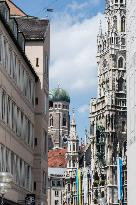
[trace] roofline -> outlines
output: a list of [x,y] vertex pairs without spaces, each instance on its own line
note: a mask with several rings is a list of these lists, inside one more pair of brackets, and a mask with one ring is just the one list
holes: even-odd
[[21,54],[24,60],[30,69],[35,78],[36,83],[37,82],[39,78],[35,71],[34,70],[34,69],[31,64],[31,63],[26,56],[24,52],[20,46],[14,35],[9,26],[1,14],[0,12],[0,20],[5,28],[6,28],[7,31],[10,36],[15,44],[18,50]]
[[[11,4],[12,4],[18,9],[26,16],[28,16],[25,12],[12,1],[10,0]],[[12,15],[11,14],[11,16],[12,16]],[[13,14],[13,16],[14,16],[14,15]],[[18,15],[17,14],[17,16],[18,16]]]
[[41,42],[39,41],[44,42],[45,38],[26,38],[25,36],[25,40],[28,42],[29,41],[36,41]]
[[[32,16],[26,15],[28,16],[15,16],[15,19],[19,18],[17,19],[21,18],[19,19],[35,19],[41,21],[47,21],[47,26],[50,26],[50,22],[49,19],[43,19],[38,17]],[[39,41],[44,42],[46,38],[46,36],[42,37],[44,38],[30,38],[32,37],[29,38],[25,37],[25,39],[27,42],[30,41]],[[46,31],[45,32],[46,34]]]

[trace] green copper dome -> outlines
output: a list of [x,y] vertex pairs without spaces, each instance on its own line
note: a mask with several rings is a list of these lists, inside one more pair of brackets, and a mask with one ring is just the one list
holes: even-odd
[[68,93],[63,89],[61,88],[56,88],[58,89],[54,89],[50,91],[49,96],[49,100],[58,102],[59,101],[63,101],[71,103],[70,102],[70,97]]

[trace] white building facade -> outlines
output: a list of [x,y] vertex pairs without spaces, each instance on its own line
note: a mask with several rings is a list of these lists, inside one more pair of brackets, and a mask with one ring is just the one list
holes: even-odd
[[[37,71],[35,65],[30,61],[32,56],[34,51],[33,45],[33,41],[42,42],[43,51],[42,62],[46,62],[44,56],[49,58],[49,30],[46,25],[49,27],[49,22],[45,20],[43,25],[43,20],[21,16],[14,18],[11,14],[11,9],[22,14],[22,12],[11,1],[9,5],[6,3],[10,2],[8,1],[0,1],[0,172],[10,172],[13,176],[13,180],[12,189],[5,196],[6,199],[12,201],[12,203],[21,203],[25,204],[25,199],[28,194],[34,195],[36,204],[40,204],[47,205],[47,181],[48,171],[47,156],[48,150],[47,146],[48,114],[48,80],[47,75],[42,73],[42,79]],[[26,30],[21,29],[19,22],[17,22],[17,18],[25,20],[29,23],[29,27],[27,27],[27,31],[31,37],[29,41],[31,41],[31,48],[33,52],[29,53],[25,47],[27,44],[27,40]],[[40,24],[39,29],[44,31],[41,37],[38,35],[38,40],[34,35],[35,21]],[[31,33],[29,30],[31,25]],[[43,69],[42,65],[39,69]],[[11,8],[9,6],[11,4]]]

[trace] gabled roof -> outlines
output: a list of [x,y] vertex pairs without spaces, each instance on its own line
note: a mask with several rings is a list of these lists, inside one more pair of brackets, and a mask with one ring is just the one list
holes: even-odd
[[67,151],[66,149],[57,148],[53,150],[50,150],[48,153],[48,167],[61,168],[66,168],[67,164],[66,160],[65,155]]
[[25,13],[17,6],[10,0],[6,0],[7,3],[10,9],[10,15],[17,16],[27,16],[27,14]]

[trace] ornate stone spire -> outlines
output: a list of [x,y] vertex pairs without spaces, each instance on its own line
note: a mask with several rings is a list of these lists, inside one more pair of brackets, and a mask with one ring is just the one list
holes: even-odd
[[75,117],[75,113],[73,109],[72,120],[70,126],[70,138],[73,139],[77,139],[78,138],[76,130],[76,124]]

